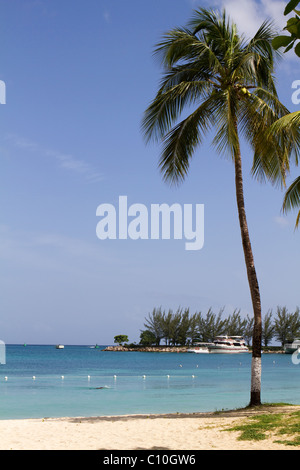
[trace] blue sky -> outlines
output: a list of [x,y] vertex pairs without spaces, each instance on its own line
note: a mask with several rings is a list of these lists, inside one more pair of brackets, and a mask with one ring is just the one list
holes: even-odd
[[[210,306],[217,312],[224,305],[228,314],[239,307],[244,315],[252,312],[240,237],[235,201],[233,165],[230,161],[217,155],[208,140],[194,155],[188,178],[179,188],[171,188],[163,182],[157,167],[160,147],[153,144],[146,146],[140,128],[143,112],[153,97],[162,72],[151,53],[162,34],[173,27],[185,25],[196,6],[226,7],[246,35],[252,35],[266,17],[274,18],[281,27],[284,23],[283,12],[285,1],[218,0],[214,2],[183,0],[9,0],[0,0],[2,47],[0,77],[6,84],[6,105],[1,105],[0,148],[1,152],[0,213],[1,339],[8,343],[110,344],[116,334],[128,334],[130,341],[137,341],[146,315],[156,306],[175,309],[179,306],[206,313]],[[293,310],[299,305],[299,232],[294,232],[295,213],[283,217],[281,210],[283,192],[278,188],[259,184],[250,177],[251,151],[243,145],[246,208],[261,292],[263,312],[282,304]],[[142,203],[149,207],[153,203],[205,204],[205,244],[201,251],[185,251],[183,240],[99,240],[96,236],[96,208],[103,203],[117,204],[120,195],[127,195],[129,204]],[[280,98],[292,112],[300,107],[292,103],[292,81],[300,79],[299,62],[290,54],[279,66],[277,84]],[[298,175],[299,170],[293,168],[289,181]]]

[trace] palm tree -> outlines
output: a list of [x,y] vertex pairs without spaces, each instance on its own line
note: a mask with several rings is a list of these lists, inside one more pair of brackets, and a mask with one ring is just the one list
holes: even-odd
[[[260,294],[247,223],[244,199],[240,135],[244,136],[254,150],[253,173],[259,177],[266,176],[274,181],[280,181],[284,175],[293,149],[293,138],[283,131],[280,138],[266,133],[273,122],[289,112],[278,100],[273,78],[274,61],[279,54],[272,49],[271,44],[274,33],[271,23],[264,22],[254,37],[249,41],[238,35],[236,26],[228,19],[225,11],[221,14],[203,9],[196,10],[192,19],[187,28],[180,28],[169,31],[158,45],[155,52],[160,56],[165,69],[159,90],[144,114],[142,127],[147,141],[151,140],[162,141],[163,148],[159,164],[164,179],[172,184],[182,182],[188,173],[191,157],[207,132],[215,126],[217,131],[213,140],[218,152],[227,152],[232,159],[235,170],[236,199],[245,261],[254,314],[253,341],[250,406],[260,404],[261,380],[261,305]],[[184,108],[190,113],[179,123],[178,119]]]

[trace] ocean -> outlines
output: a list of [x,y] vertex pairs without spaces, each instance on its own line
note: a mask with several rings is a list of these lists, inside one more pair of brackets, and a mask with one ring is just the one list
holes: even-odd
[[[6,345],[6,364],[0,366],[0,419],[10,419],[76,416],[107,416],[127,414],[182,413],[213,411],[244,407],[249,403],[250,393],[251,354],[204,354],[182,353],[106,352],[102,350],[105,346],[95,349],[88,346],[71,346],[65,345],[65,349],[57,349],[52,345]],[[277,354],[262,354],[262,402],[283,402],[300,404],[300,365],[293,364],[291,355]]]

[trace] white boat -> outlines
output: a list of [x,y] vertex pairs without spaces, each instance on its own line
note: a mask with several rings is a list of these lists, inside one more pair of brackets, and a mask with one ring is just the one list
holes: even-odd
[[217,336],[209,347],[209,353],[242,353],[249,352],[248,348],[243,337],[241,336],[229,336]]
[[291,354],[296,351],[299,350],[300,350],[300,339],[295,339],[291,342],[287,343],[284,344],[284,352],[287,354]]
[[56,349],[64,349],[64,345],[60,344],[58,344],[57,346],[56,344]]
[[191,348],[186,351],[189,353],[193,353],[202,354],[209,353],[209,349],[206,347],[194,347],[196,348]]

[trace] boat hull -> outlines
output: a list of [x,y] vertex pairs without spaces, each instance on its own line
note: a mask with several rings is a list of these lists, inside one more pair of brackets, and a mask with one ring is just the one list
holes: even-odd
[[295,341],[285,343],[284,346],[284,352],[287,354],[292,354],[296,351],[300,351],[300,340],[298,339],[293,340]]
[[292,354],[297,351],[300,352],[300,347],[284,347],[284,353],[287,354]]
[[225,349],[219,348],[221,349],[215,348],[211,348],[209,352],[211,353],[222,354],[236,354],[247,353],[250,351],[248,350],[244,350],[234,349]]
[[209,352],[209,350],[207,349],[192,349],[188,350],[189,353],[204,354],[208,354]]

